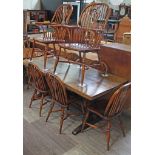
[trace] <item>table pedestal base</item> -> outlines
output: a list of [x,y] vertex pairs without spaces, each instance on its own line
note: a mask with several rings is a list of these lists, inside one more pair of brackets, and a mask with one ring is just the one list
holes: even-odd
[[[98,122],[100,120],[102,119],[98,117],[96,118],[92,117],[95,115],[90,115],[87,121],[89,123],[94,124]],[[72,132],[73,135],[76,135],[81,132],[82,126],[82,124],[79,125],[79,126],[75,128]],[[85,125],[84,130],[88,128],[90,126],[86,126]]]

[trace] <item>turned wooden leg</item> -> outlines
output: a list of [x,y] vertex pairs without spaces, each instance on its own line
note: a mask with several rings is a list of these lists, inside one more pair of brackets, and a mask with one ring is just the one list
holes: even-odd
[[35,39],[33,39],[33,46],[32,51],[30,57],[30,61],[32,61],[33,56],[35,49]]
[[81,82],[81,86],[83,86],[85,75],[85,63],[86,53],[83,53],[82,64],[82,71]]
[[46,69],[47,56],[48,44],[46,44],[44,54],[44,69]]
[[28,78],[27,89],[29,89],[31,79],[30,75]]
[[87,100],[84,99],[81,103],[81,105],[80,103],[83,115],[86,113],[87,107]]
[[31,106],[36,94],[37,94],[37,90],[35,89],[33,94],[31,98],[30,105],[29,103],[29,108],[31,108]]
[[65,111],[64,108],[61,108],[61,115],[60,124],[60,128],[59,133],[61,134],[63,124],[64,120],[64,115]]
[[89,116],[89,111],[87,111],[86,115],[84,117],[82,125],[81,131],[82,133],[85,126],[87,120]]
[[41,118],[41,113],[42,109],[44,102],[43,104],[44,97],[43,93],[41,97],[40,108],[39,115]]
[[52,105],[49,111],[47,116],[46,121],[47,122],[49,117],[52,112],[55,102],[52,101]]
[[107,144],[107,149],[109,152],[109,148],[110,138],[110,133],[111,125],[110,121],[108,121],[107,126],[106,134]]
[[120,116],[118,116],[119,124],[122,131],[124,138],[125,136],[125,132],[122,120]]
[[60,47],[57,57],[56,55],[56,60],[54,64],[54,68],[53,73],[55,73],[59,60],[59,57],[61,53],[61,49]]
[[81,82],[81,86],[83,86],[85,74],[85,66],[86,65],[82,64],[82,71]]
[[85,111],[83,103],[80,103],[83,116],[85,113]]

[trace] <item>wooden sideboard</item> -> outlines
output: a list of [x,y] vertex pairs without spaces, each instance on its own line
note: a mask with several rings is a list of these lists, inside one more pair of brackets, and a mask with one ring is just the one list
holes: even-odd
[[132,46],[118,43],[109,43],[111,44],[106,44],[101,46],[101,49],[99,54],[100,56],[101,61],[104,61],[108,66],[109,72],[120,76],[129,80],[131,79],[131,47]]
[[[126,79],[130,81],[131,81],[131,47],[132,46],[118,43],[109,43],[111,44],[106,44],[101,46],[101,49],[99,54],[100,56],[101,61],[104,61],[108,66],[109,72],[113,74],[117,75]],[[127,99],[127,108],[129,108],[130,110],[131,104],[131,92],[129,92]]]

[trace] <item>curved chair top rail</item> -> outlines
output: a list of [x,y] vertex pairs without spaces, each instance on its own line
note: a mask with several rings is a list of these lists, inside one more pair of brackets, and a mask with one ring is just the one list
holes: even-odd
[[51,73],[46,73],[45,77],[50,90],[51,95],[53,100],[60,103],[61,104],[65,106],[68,104],[67,94],[66,91],[65,87],[63,83],[58,77]]
[[73,11],[73,6],[70,4],[63,4],[57,8],[55,12],[51,21],[51,24],[55,23],[56,24],[68,24],[72,13]]
[[128,83],[127,83],[123,85],[118,89],[117,89],[111,97],[106,107],[104,114],[104,116],[108,117],[112,117],[117,115],[121,113],[123,111],[126,99],[127,94],[129,90],[131,87],[131,82],[130,82]]
[[33,80],[35,87],[35,89],[39,91],[39,92],[46,93],[48,92],[48,86],[45,79],[44,74],[38,67],[37,65],[30,63],[28,65],[28,71]]
[[103,30],[106,26],[111,13],[111,9],[107,4],[103,3],[97,3],[93,2],[89,4],[83,9],[83,11],[81,13],[78,23],[79,26],[93,29],[98,29]]

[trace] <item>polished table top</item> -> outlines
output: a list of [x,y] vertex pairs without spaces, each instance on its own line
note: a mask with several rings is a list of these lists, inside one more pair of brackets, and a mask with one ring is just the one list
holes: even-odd
[[[118,76],[110,74],[108,75],[110,76],[104,77],[102,76],[100,71],[96,70],[97,69],[89,68],[86,72],[84,83],[87,85],[84,87],[77,86],[81,79],[81,70],[79,66],[80,65],[66,63],[62,63],[60,62],[57,67],[56,71],[57,75],[64,83],[67,89],[73,92],[74,92],[88,100],[93,100],[104,95],[109,92],[109,91],[126,82],[127,80]],[[37,57],[39,58],[34,58],[32,61],[32,63],[36,64],[42,71],[44,67],[44,64],[43,57]],[[49,72],[53,72],[53,68],[55,60],[54,58],[49,58],[48,57],[46,69],[47,68]],[[25,60],[25,64],[29,62],[28,61],[26,62]]]

